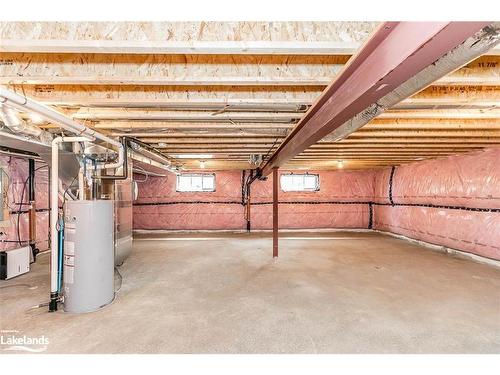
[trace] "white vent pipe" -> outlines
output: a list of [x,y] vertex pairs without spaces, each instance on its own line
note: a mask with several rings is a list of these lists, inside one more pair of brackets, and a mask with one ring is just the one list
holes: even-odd
[[20,118],[19,114],[14,109],[10,108],[5,105],[0,104],[0,117],[5,126],[15,133],[22,133],[22,134],[38,138],[42,135],[43,131],[39,128],[35,126],[27,124],[24,120]]
[[[108,137],[71,119],[49,107],[46,106],[26,97],[13,92],[4,88],[0,88],[0,103],[4,104],[16,109],[23,111],[28,111],[36,113],[46,120],[54,123],[62,128],[79,136],[90,138],[94,138],[112,145],[118,149],[118,160],[113,163],[108,163],[100,165],[100,169],[114,169],[122,166],[125,156],[125,151],[123,145],[118,141]],[[84,140],[89,142],[89,139]]]

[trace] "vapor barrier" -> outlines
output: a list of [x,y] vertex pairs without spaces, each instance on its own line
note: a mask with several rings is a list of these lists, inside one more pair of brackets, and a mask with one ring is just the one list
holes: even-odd
[[[310,174],[319,174],[319,191],[301,192],[279,192],[279,227],[284,229],[357,228],[372,228],[404,235],[409,237],[495,259],[500,259],[500,168],[500,148],[491,148],[486,150],[442,158],[415,162],[391,168],[363,171],[306,171]],[[222,171],[216,173],[216,191],[208,193],[181,193],[175,191],[176,175],[170,174],[166,177],[150,177],[147,181],[139,182],[139,198],[134,204],[134,228],[139,229],[246,229],[246,208],[243,202],[243,171]],[[272,229],[272,175],[266,181],[255,181],[251,186],[251,199],[250,220],[252,229]],[[281,169],[280,175],[293,172]],[[143,180],[144,176],[137,176],[136,180]],[[297,175],[305,171],[292,171]]]
[[[0,166],[8,173],[7,190],[7,200],[4,202],[9,213],[9,220],[7,225],[0,226],[0,230],[3,234],[0,237],[0,250],[5,250],[27,245],[29,240],[28,199],[28,184],[26,183],[28,176],[28,160],[21,158],[0,155]],[[48,238],[49,228],[48,181],[48,168],[42,163],[36,163],[35,181],[36,217],[36,243],[38,248],[42,251],[49,248]]]
[[412,238],[464,251],[493,259],[500,259],[500,214],[496,212],[482,212],[428,207],[388,206],[375,206],[373,228],[402,235]]
[[[242,196],[244,176],[241,171],[218,171],[216,175],[216,192],[176,193],[176,175],[170,174],[166,177],[150,177],[147,181],[139,182],[139,198],[134,204],[134,229],[213,229],[226,230],[245,229],[247,224]],[[372,197],[374,172],[326,171],[318,172],[308,170],[308,174],[319,174],[320,182],[318,191],[304,192],[279,192],[279,222],[281,228],[309,229],[330,228],[369,228],[369,201]],[[255,181],[251,186],[251,208],[250,213],[251,229],[272,229],[272,175],[265,181]],[[140,175],[135,179],[139,181],[146,179]],[[280,174],[291,173],[284,170]],[[295,171],[296,174],[305,172]]]
[[379,171],[375,178],[374,201],[380,204],[373,204],[373,228],[396,233],[435,244],[449,247],[494,259],[500,259],[500,148],[493,148],[477,152],[412,163]]

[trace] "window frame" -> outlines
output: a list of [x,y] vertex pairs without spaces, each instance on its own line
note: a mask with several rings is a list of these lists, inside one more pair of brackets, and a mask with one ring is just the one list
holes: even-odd
[[[280,175],[280,190],[285,193],[312,193],[320,191],[320,175],[317,173],[295,173],[292,172],[288,173],[284,173]],[[285,190],[283,187],[282,179],[286,176],[314,176],[316,179],[316,186],[314,189],[294,190]]]
[[[183,193],[211,193],[216,191],[216,174],[214,173],[178,173],[176,177],[176,192]],[[183,176],[196,177],[202,177],[202,190],[179,190],[179,178]],[[205,176],[212,176],[213,178],[213,190],[203,190],[203,177]]]

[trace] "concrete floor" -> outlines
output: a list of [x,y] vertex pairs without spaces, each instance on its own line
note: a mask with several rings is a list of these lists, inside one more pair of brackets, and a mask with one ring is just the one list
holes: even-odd
[[18,335],[45,336],[51,341],[46,352],[55,353],[500,353],[500,269],[432,251],[399,239],[377,233],[334,232],[330,233],[284,233],[280,242],[280,258],[273,261],[270,234],[160,234],[136,237],[133,254],[120,269],[123,276],[123,285],[114,303],[95,313],[75,315],[60,312],[49,314],[45,308],[26,311],[30,306],[48,300],[48,255],[42,255],[29,274],[0,283],[1,313],[0,327],[4,330],[18,330]]

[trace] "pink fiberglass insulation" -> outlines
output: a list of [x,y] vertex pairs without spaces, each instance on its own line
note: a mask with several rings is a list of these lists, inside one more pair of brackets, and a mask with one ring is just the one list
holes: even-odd
[[[368,228],[370,223],[370,205],[366,202],[371,202],[373,228],[394,233],[495,259],[500,259],[500,148],[490,148],[482,151],[424,161],[373,171],[307,171],[320,175],[320,190],[315,192],[279,192],[279,228],[313,229],[322,228]],[[134,176],[139,186],[139,198],[134,203],[134,228],[139,229],[231,230],[246,229],[245,208],[242,204],[242,171],[218,171],[216,175],[216,192],[185,193],[176,191],[176,175],[170,174],[166,177],[154,177]],[[21,198],[24,183],[28,175],[28,161],[20,158],[0,156],[0,165],[5,166],[9,176],[8,201],[10,214],[10,225],[0,228],[0,240],[18,241],[17,221],[19,217],[21,242],[28,240],[28,220],[27,207],[18,204],[27,201],[27,190]],[[254,181],[251,191],[251,221],[253,229],[272,229],[272,176],[266,181]],[[48,170],[44,167],[36,172],[37,230],[37,245],[42,251],[48,248]],[[0,241],[0,249],[16,248],[19,244]],[[392,189],[390,184],[392,171]]]
[[[372,201],[375,171],[308,171],[309,174],[318,174],[320,179],[319,191],[301,192],[289,192],[279,191],[279,226],[283,229],[293,229],[348,228],[368,228],[369,216],[369,206],[366,202]],[[252,184],[251,197],[252,203],[268,203],[264,205],[252,205],[251,210],[251,221],[253,229],[272,229],[272,174],[267,181],[257,181]],[[280,176],[292,171],[280,171]],[[305,172],[293,171],[297,174]]]
[[241,203],[241,187],[242,171],[223,171],[215,173],[215,192],[176,192],[176,174],[170,173],[165,177],[150,177],[146,180],[144,176],[134,176],[138,184],[138,200],[134,201],[133,220],[134,229],[155,229],[194,230],[241,229],[245,228],[244,209]]
[[176,204],[148,206],[134,206],[133,223],[135,229],[158,229],[181,230],[239,230],[244,228],[246,224],[244,219],[243,208],[242,204],[224,204],[220,203],[202,204],[198,204],[176,203]]
[[389,203],[391,168],[380,170],[375,178],[374,201],[385,205],[374,205],[373,228],[404,235],[413,238],[495,259],[500,259],[500,211],[500,149],[494,148],[477,152],[412,163],[394,168],[392,183],[392,199],[394,206]]
[[[176,191],[176,177],[172,173],[165,177],[150,177],[147,181],[139,182],[139,198],[134,204],[134,229],[184,229],[188,230],[211,229],[228,230],[245,229],[244,207],[241,203],[242,171],[216,171],[216,192],[182,193]],[[320,190],[313,192],[279,192],[280,208],[280,228],[367,228],[369,220],[369,206],[366,202],[370,201],[373,194],[373,182],[376,172],[372,171],[361,172],[347,171],[324,171],[320,172],[309,171],[310,174],[318,173],[320,177]],[[253,229],[272,229],[272,178],[265,181],[255,181],[251,188],[251,220]],[[137,182],[145,179],[141,176],[137,176]]]
[[[279,192],[279,223],[281,229],[358,228],[370,228],[370,216],[374,228],[500,260],[499,244],[500,240],[500,148],[486,150],[443,158],[421,161],[392,168],[368,171],[307,171],[311,174],[316,173],[320,175],[320,190],[315,192]],[[139,182],[139,199],[134,204],[134,229],[246,229],[245,208],[241,203],[242,171],[216,172],[216,191],[209,193],[180,193],[175,191],[176,177],[172,174],[167,177],[150,177],[146,182]],[[251,187],[251,228],[256,229],[272,229],[272,175],[265,181],[255,181]],[[137,176],[136,180],[143,180],[144,176]],[[306,173],[301,170],[293,173]]]
[[[325,204],[279,204],[279,229],[310,229],[333,228],[368,228],[369,216],[369,208],[368,204]],[[253,229],[272,229],[272,205],[252,206],[251,221]]]
[[417,204],[432,204],[456,206],[490,208],[500,208],[500,147],[486,150],[436,159],[426,160],[400,166],[396,168],[393,179],[393,202]]
[[[306,171],[310,174],[318,174],[320,179],[320,186],[319,191],[309,192],[287,192],[279,191],[279,202],[302,201],[327,202],[333,201],[346,202],[366,202],[372,200],[373,194],[375,171]],[[252,185],[251,197],[253,202],[264,202],[272,200],[272,175],[270,175],[266,181],[255,181]],[[279,175],[290,173],[301,174],[307,172],[299,171],[280,170]]]
[[[10,215],[10,219],[7,226],[0,227],[0,232],[4,233],[0,238],[0,250],[16,248],[21,245],[16,242],[1,242],[4,241],[18,241],[20,237],[21,243],[25,246],[29,236],[28,206],[18,204],[22,202],[27,204],[28,198],[28,189],[27,185],[23,192],[24,184],[28,176],[28,163],[27,159],[5,156],[0,156],[0,166],[5,167],[8,174],[7,204]],[[37,247],[42,251],[48,249],[49,218],[48,203],[48,168],[43,163],[36,163],[35,168],[39,168],[35,173],[35,196],[37,212],[36,215],[36,239]],[[18,229],[18,221],[19,223],[19,232]]]
[[468,252],[493,259],[500,259],[500,213],[445,209],[428,207],[388,206],[376,206],[373,225],[375,229],[391,232],[427,242],[444,246]]
[[[176,191],[176,175],[173,173],[168,173],[166,177],[155,177],[151,176],[147,178],[144,176],[134,176],[134,180],[138,183],[139,193],[138,199],[136,203],[182,202],[205,201],[218,202],[237,201],[241,201],[241,187],[242,171],[219,171],[217,172],[203,171],[203,173],[215,173],[215,180],[216,184],[214,192],[180,192]],[[185,172],[189,174],[194,172]]]
[[389,183],[391,172],[391,168],[378,169],[375,174],[374,179],[373,192],[373,196],[372,200],[376,203],[390,203],[389,194]]

